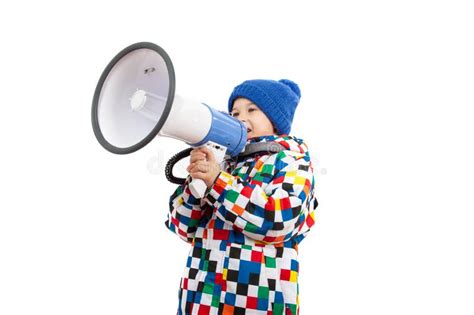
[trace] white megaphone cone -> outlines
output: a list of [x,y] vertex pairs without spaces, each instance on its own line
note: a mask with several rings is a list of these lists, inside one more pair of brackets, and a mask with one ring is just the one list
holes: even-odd
[[[92,107],[92,123],[95,135],[100,144],[110,152],[118,154],[127,154],[139,150],[147,144],[158,135],[177,139],[195,147],[206,146],[213,152],[218,162],[222,161],[226,153],[231,156],[235,156],[242,152],[245,146],[247,138],[247,131],[245,125],[225,112],[218,111],[202,103],[186,99],[175,94],[175,76],[173,66],[169,57],[162,48],[152,43],[143,42],[131,45],[120,52],[108,65],[100,78],[95,91]],[[191,191],[195,197],[199,198],[203,196],[207,187],[202,180],[192,180],[190,187]]]

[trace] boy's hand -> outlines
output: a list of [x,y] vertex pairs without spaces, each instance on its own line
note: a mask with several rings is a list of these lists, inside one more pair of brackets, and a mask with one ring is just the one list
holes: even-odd
[[202,179],[206,184],[208,189],[212,185],[219,174],[221,170],[220,166],[215,159],[215,157],[212,151],[205,147],[200,147],[192,150],[190,154],[190,163],[187,169],[193,179]]

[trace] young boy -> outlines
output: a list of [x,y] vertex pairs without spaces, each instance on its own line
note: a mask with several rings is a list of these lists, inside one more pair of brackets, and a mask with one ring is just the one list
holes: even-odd
[[[294,314],[299,314],[298,285],[299,263],[297,257],[298,245],[314,223],[314,213],[317,203],[313,193],[314,183],[313,169],[308,150],[303,140],[289,135],[294,114],[300,98],[300,91],[297,85],[289,80],[248,80],[234,88],[228,103],[229,113],[246,124],[248,131],[247,143],[276,142],[286,148],[278,153],[265,153],[258,156],[226,161],[223,168],[217,163],[211,151],[205,148],[198,148],[191,151],[190,164],[187,169],[190,173],[184,185],[178,187],[170,199],[170,211],[166,224],[169,229],[192,245],[187,261],[185,272],[180,284],[178,314]],[[188,187],[190,177],[204,180],[208,188],[204,197],[200,199],[194,198]]]

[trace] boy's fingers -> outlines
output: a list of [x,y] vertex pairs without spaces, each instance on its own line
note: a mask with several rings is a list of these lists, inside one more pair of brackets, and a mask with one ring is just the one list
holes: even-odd
[[205,152],[202,151],[198,149],[195,149],[191,151],[190,156],[193,157],[204,157],[206,156]]
[[203,151],[202,152],[200,148],[199,148],[192,150],[190,153],[190,155],[203,154],[204,154]]
[[200,147],[199,150],[205,154],[207,160],[211,161],[214,160],[214,156],[213,152],[206,147]]
[[209,171],[209,165],[207,164],[197,163],[195,163],[188,166],[188,171],[189,173],[198,172],[205,172],[205,173]]
[[192,163],[196,162],[200,160],[205,160],[206,158],[204,154],[197,154],[190,157],[190,162]]

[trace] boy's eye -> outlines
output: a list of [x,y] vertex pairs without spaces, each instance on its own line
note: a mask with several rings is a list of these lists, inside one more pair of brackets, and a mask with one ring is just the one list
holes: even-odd
[[[236,117],[240,114],[236,112],[229,114],[233,117]],[[255,108],[250,108],[249,107],[248,112],[257,111],[257,109]]]

